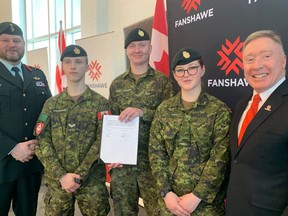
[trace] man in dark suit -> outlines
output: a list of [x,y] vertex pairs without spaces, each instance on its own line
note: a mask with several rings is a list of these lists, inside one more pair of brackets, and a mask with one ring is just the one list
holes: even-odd
[[10,206],[12,200],[13,209],[16,216],[31,216],[36,215],[38,195],[41,183],[41,178],[43,170],[43,166],[35,155],[35,146],[37,143],[33,134],[33,130],[44,103],[51,95],[45,75],[41,70],[25,65],[21,62],[25,49],[25,44],[22,31],[18,26],[10,22],[0,23],[0,216],[7,216]]
[[[280,37],[272,31],[265,30],[256,32],[247,37],[244,43],[243,52],[244,76],[253,89],[253,94],[246,98],[240,101],[235,110],[230,130],[231,168],[230,179],[227,194],[226,216],[288,216],[288,82],[285,77],[286,73],[286,57]],[[256,94],[259,94],[261,100],[258,106],[258,111],[246,128],[241,140],[240,134],[242,123],[246,121],[246,113],[249,113],[252,100]]]

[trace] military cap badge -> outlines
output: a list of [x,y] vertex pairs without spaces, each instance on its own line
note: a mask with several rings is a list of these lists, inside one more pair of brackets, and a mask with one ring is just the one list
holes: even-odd
[[4,22],[0,23],[0,35],[2,34],[17,35],[23,37],[23,33],[20,27],[14,23],[10,22]]
[[201,54],[197,51],[190,48],[184,48],[180,50],[179,50],[175,55],[172,60],[171,67],[172,70],[174,70],[177,65],[183,65],[187,64],[196,60],[198,60],[202,59]]
[[131,30],[128,34],[125,40],[124,45],[125,50],[131,42],[138,41],[150,40],[150,38],[148,34],[144,29],[140,28],[135,28]]
[[74,53],[78,55],[80,54],[80,48],[79,50],[76,46],[74,49]]
[[87,57],[87,53],[81,46],[77,45],[70,45],[66,47],[63,52],[61,56],[60,60],[63,61],[64,57],[80,57],[84,56]]
[[138,35],[142,37],[145,35],[144,31],[142,31],[141,28],[138,32]]
[[190,54],[186,51],[183,51],[182,53],[183,57],[187,59],[190,58]]
[[13,24],[11,22],[10,27],[11,32],[14,32],[15,30]]

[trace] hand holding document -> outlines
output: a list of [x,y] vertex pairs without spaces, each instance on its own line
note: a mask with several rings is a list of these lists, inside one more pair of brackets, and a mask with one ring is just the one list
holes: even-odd
[[103,120],[102,135],[101,139],[100,158],[104,163],[117,163],[135,165],[137,164],[138,140],[139,124],[139,117],[137,117],[132,120],[128,122],[120,122],[118,119],[119,115],[104,115]]

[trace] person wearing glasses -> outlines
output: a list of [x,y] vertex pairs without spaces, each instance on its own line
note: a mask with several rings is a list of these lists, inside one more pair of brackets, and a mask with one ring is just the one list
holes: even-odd
[[186,216],[193,215],[217,216],[224,215],[224,198],[227,186],[227,178],[229,155],[229,139],[228,134],[231,117],[231,113],[226,104],[202,90],[201,80],[205,72],[205,67],[201,55],[196,51],[190,48],[184,48],[177,52],[172,61],[172,69],[174,77],[181,89],[177,95],[165,101],[157,108],[150,131],[149,152],[149,159],[153,174],[157,182],[157,188],[162,197],[159,201],[160,209],[160,215],[171,215]]

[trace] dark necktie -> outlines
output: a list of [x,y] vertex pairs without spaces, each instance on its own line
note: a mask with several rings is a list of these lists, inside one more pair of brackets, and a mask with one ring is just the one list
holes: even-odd
[[246,129],[251,121],[254,117],[256,114],[258,110],[258,106],[260,101],[261,101],[261,98],[259,94],[256,94],[253,99],[252,104],[247,112],[243,122],[241,128],[238,138],[238,147],[244,134]]
[[20,69],[17,67],[12,67],[11,71],[12,69],[15,73],[15,79],[19,85],[20,84],[22,87],[23,85],[23,80],[19,73]]

